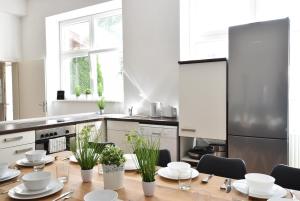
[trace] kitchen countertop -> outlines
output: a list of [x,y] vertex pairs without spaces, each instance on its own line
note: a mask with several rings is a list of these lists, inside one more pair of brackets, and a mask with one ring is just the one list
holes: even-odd
[[102,120],[127,121],[149,124],[167,125],[174,126],[178,126],[178,120],[175,118],[153,118],[146,116],[138,115],[130,116],[123,114],[108,114],[100,115],[96,113],[80,113],[82,114],[63,115],[61,116],[45,117],[29,119],[15,120],[14,121],[2,122],[0,124],[0,135],[19,132],[41,129],[49,128],[53,127],[69,125],[87,122]]

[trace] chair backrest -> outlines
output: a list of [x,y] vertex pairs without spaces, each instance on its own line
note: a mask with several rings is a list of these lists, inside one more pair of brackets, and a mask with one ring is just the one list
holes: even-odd
[[163,167],[167,167],[167,164],[171,162],[171,155],[169,150],[165,149],[161,150],[160,150],[159,154],[159,158],[157,164],[158,166]]
[[280,165],[275,166],[272,171],[271,174],[275,179],[275,183],[285,188],[293,189],[296,190],[300,190],[300,169],[291,167],[284,165],[280,164]]
[[218,176],[235,179],[244,179],[244,175],[246,174],[246,167],[244,161],[240,159],[227,158],[219,157],[207,154],[207,155],[202,156],[197,166],[197,170],[202,173],[211,174]]

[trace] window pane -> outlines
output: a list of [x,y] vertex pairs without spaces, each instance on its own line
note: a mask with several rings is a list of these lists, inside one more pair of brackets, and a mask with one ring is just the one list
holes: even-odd
[[[122,55],[123,54],[118,51],[107,51],[109,52],[104,52],[92,54],[91,57],[91,63],[93,70],[93,72],[96,72],[95,81],[95,86],[97,89],[97,94],[99,95],[98,93],[99,85],[104,87],[103,88],[103,94],[102,94],[105,98],[106,100],[113,101],[123,101],[123,85],[122,62]],[[100,82],[100,77],[104,78],[103,79],[103,86]]]
[[76,88],[83,94],[85,94],[86,89],[91,89],[92,91],[91,76],[91,71],[89,63],[89,59],[87,55],[83,57],[78,57],[67,59],[63,62],[63,67],[65,70],[65,81],[68,88],[66,88],[67,92],[70,92],[67,94],[75,94],[76,90]]
[[79,23],[78,23],[62,26],[62,50],[65,51],[75,50],[84,49],[88,49],[89,47],[89,40],[90,42],[89,35],[89,22],[81,22]]
[[122,16],[120,15],[112,15],[114,16],[110,16],[98,18],[95,19],[94,28],[94,37],[95,35],[94,42],[94,49],[99,49],[116,48],[120,48],[122,45]]

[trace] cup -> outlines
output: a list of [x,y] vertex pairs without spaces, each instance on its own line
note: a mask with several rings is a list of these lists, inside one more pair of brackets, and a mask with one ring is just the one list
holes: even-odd
[[178,171],[178,185],[180,190],[190,190],[191,188],[192,172],[192,168],[187,168],[189,169],[183,169]]
[[43,170],[45,166],[45,161],[41,161],[41,162],[33,166],[33,172],[36,172],[43,171]]
[[64,183],[68,182],[69,174],[69,164],[67,162],[63,161],[58,161],[56,164],[56,176],[59,181],[63,183]]

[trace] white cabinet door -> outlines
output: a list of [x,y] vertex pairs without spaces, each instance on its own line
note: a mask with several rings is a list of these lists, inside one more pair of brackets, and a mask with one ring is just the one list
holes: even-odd
[[34,143],[35,141],[35,131],[25,131],[27,132],[22,132],[10,134],[4,135],[0,135],[0,149],[4,148],[8,148],[16,146],[25,144]]
[[131,147],[130,146],[127,142],[128,131],[127,133],[127,131],[109,130],[108,131],[107,135],[108,137],[108,142],[112,142],[117,146],[121,148],[124,152],[125,153],[132,153]]
[[179,81],[179,127],[180,125],[179,134],[180,136],[204,138],[226,140],[226,61],[222,62],[214,62],[204,63],[186,64],[180,66]]
[[9,163],[9,164],[14,162],[25,157],[25,152],[36,149],[35,148],[35,143],[30,143],[32,144],[28,144],[12,147],[8,148],[0,149],[0,157],[1,155],[0,161],[2,162]]

